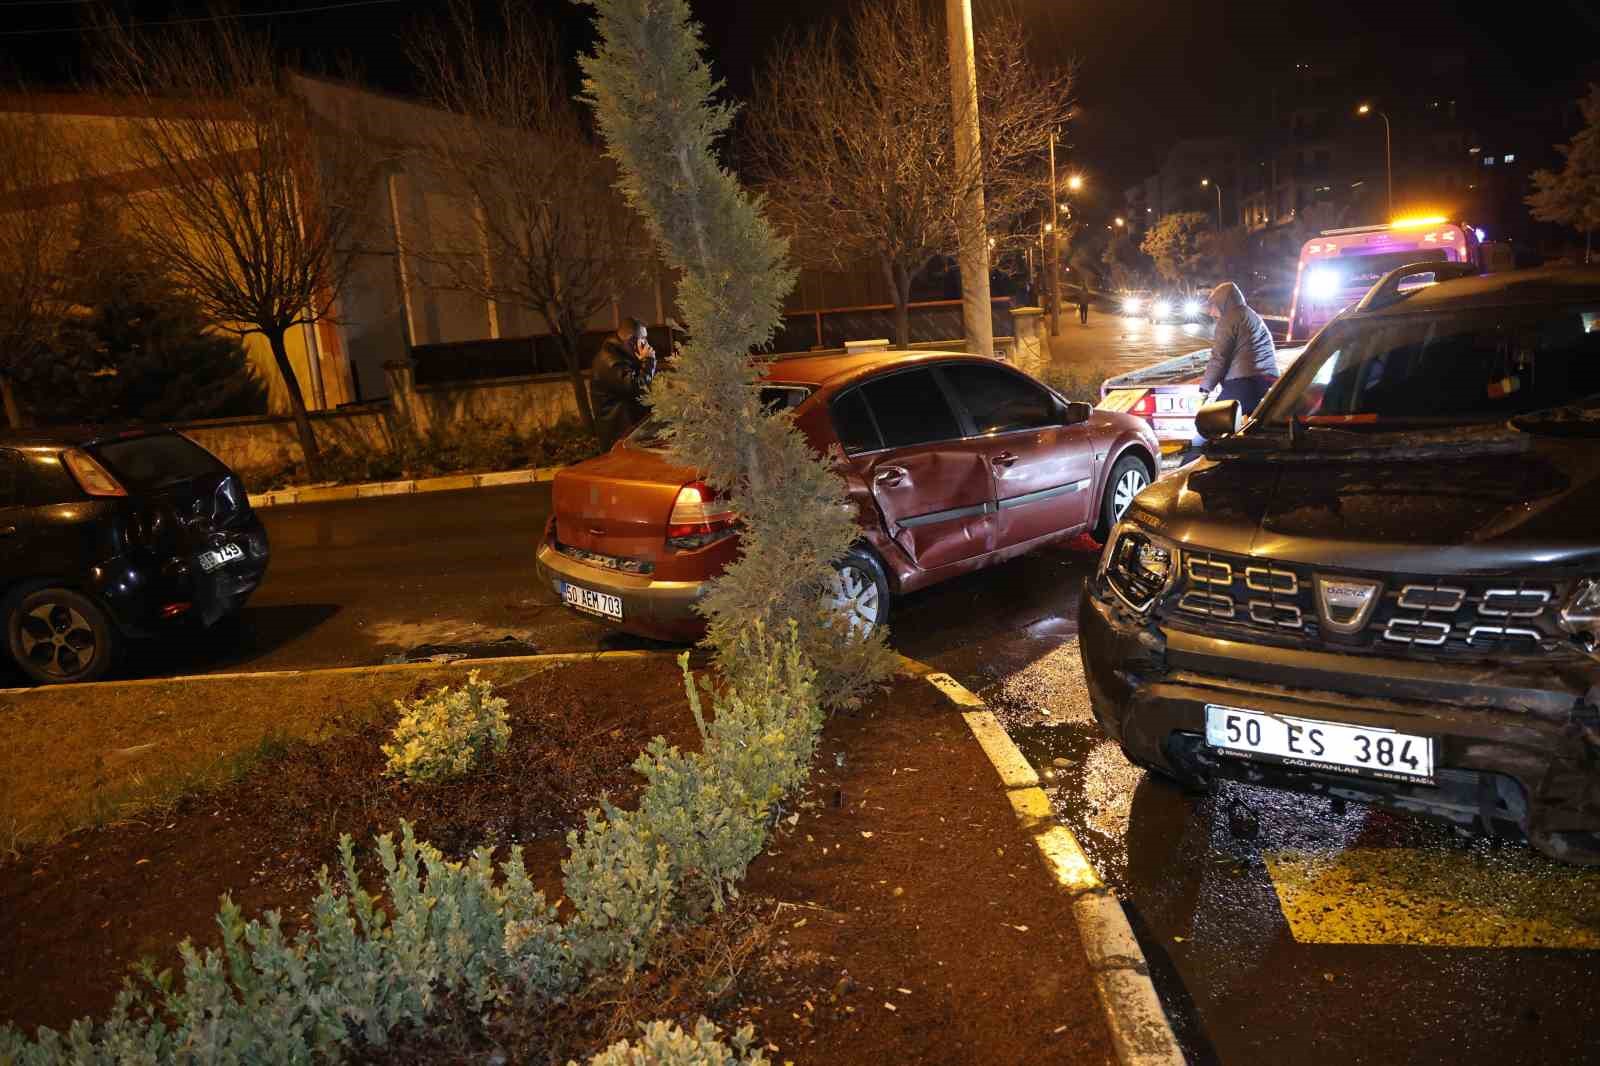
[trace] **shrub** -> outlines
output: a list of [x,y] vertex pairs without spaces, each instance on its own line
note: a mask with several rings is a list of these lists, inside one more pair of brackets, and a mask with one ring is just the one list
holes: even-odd
[[1040,374],[1040,380],[1069,400],[1099,404],[1102,383],[1112,374],[1105,365],[1097,363],[1078,364],[1063,366],[1051,363]]
[[770,1066],[770,1061],[759,1048],[752,1050],[755,1040],[753,1027],[747,1024],[733,1035],[731,1047],[721,1041],[719,1029],[712,1023],[702,1017],[691,1034],[671,1023],[658,1021],[643,1027],[643,1035],[637,1041],[617,1043],[591,1059],[589,1066]]
[[470,771],[489,752],[503,752],[508,744],[510,732],[505,699],[493,696],[493,684],[472,671],[464,685],[457,690],[446,686],[413,701],[394,701],[402,715],[393,732],[394,743],[381,745],[388,760],[387,773],[413,780],[430,781],[460,776]]

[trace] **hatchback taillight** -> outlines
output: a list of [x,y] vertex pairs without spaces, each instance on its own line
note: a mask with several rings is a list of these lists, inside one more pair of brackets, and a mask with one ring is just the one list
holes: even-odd
[[87,453],[79,449],[69,449],[62,453],[62,460],[85,493],[97,497],[127,497],[127,491],[108,470]]
[[726,504],[716,499],[714,491],[703,482],[691,482],[679,490],[668,520],[667,547],[682,550],[697,549],[734,534],[735,514]]

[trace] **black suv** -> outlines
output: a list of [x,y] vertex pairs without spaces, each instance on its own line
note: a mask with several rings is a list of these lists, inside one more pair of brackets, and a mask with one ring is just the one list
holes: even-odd
[[1421,264],[1389,274],[1358,306],[1327,325],[1241,429],[1236,404],[1210,404],[1196,421],[1207,442],[1203,458],[1141,494],[1108,540],[1096,577],[1084,586],[1081,650],[1095,716],[1132,761],[1200,787],[1224,778],[1383,804],[1499,835],[1522,835],[1550,857],[1600,864],[1600,269],[1537,270],[1415,284]]
[[93,431],[51,430],[0,435],[0,613],[10,654],[25,673],[43,683],[93,680],[108,671],[127,638],[155,636],[186,626],[208,626],[239,610],[264,576],[268,558],[267,537],[239,479],[210,453],[179,434],[162,430],[103,435]]

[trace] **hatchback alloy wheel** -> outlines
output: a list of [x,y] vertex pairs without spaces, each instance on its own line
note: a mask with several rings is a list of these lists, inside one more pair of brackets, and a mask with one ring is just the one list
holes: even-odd
[[94,631],[80,613],[63,603],[45,603],[36,607],[21,619],[20,640],[24,656],[43,672],[64,680],[82,672],[94,658],[96,643]]
[[70,589],[49,588],[30,593],[1,608],[6,614],[11,655],[18,665],[37,682],[49,684],[93,680],[106,673],[115,656],[115,635],[102,609],[90,599]]
[[1112,507],[1114,519],[1121,520],[1137,495],[1149,486],[1149,479],[1141,466],[1124,471],[1115,484]]
[[854,561],[847,561],[836,568],[834,580],[834,606],[848,619],[852,629],[864,636],[874,631],[880,622],[883,604],[876,577]]

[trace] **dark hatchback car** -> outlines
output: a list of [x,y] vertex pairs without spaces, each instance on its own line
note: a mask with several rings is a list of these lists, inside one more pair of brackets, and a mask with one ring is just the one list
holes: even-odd
[[1210,439],[1203,458],[1139,495],[1107,543],[1096,578],[1084,586],[1081,649],[1095,716],[1131,760],[1199,787],[1221,778],[1365,801],[1437,817],[1489,834],[1524,837],[1543,853],[1570,862],[1600,864],[1600,271],[1567,268],[1448,280],[1406,293],[1398,270],[1320,333],[1242,429],[1232,404],[1204,408],[1198,421]]
[[92,680],[110,670],[126,640],[173,633],[187,626],[208,626],[239,610],[263,578],[268,562],[268,539],[239,479],[213,455],[179,434],[163,430],[101,435],[94,431],[49,430],[0,436],[0,612],[10,655],[27,675],[43,684]]

